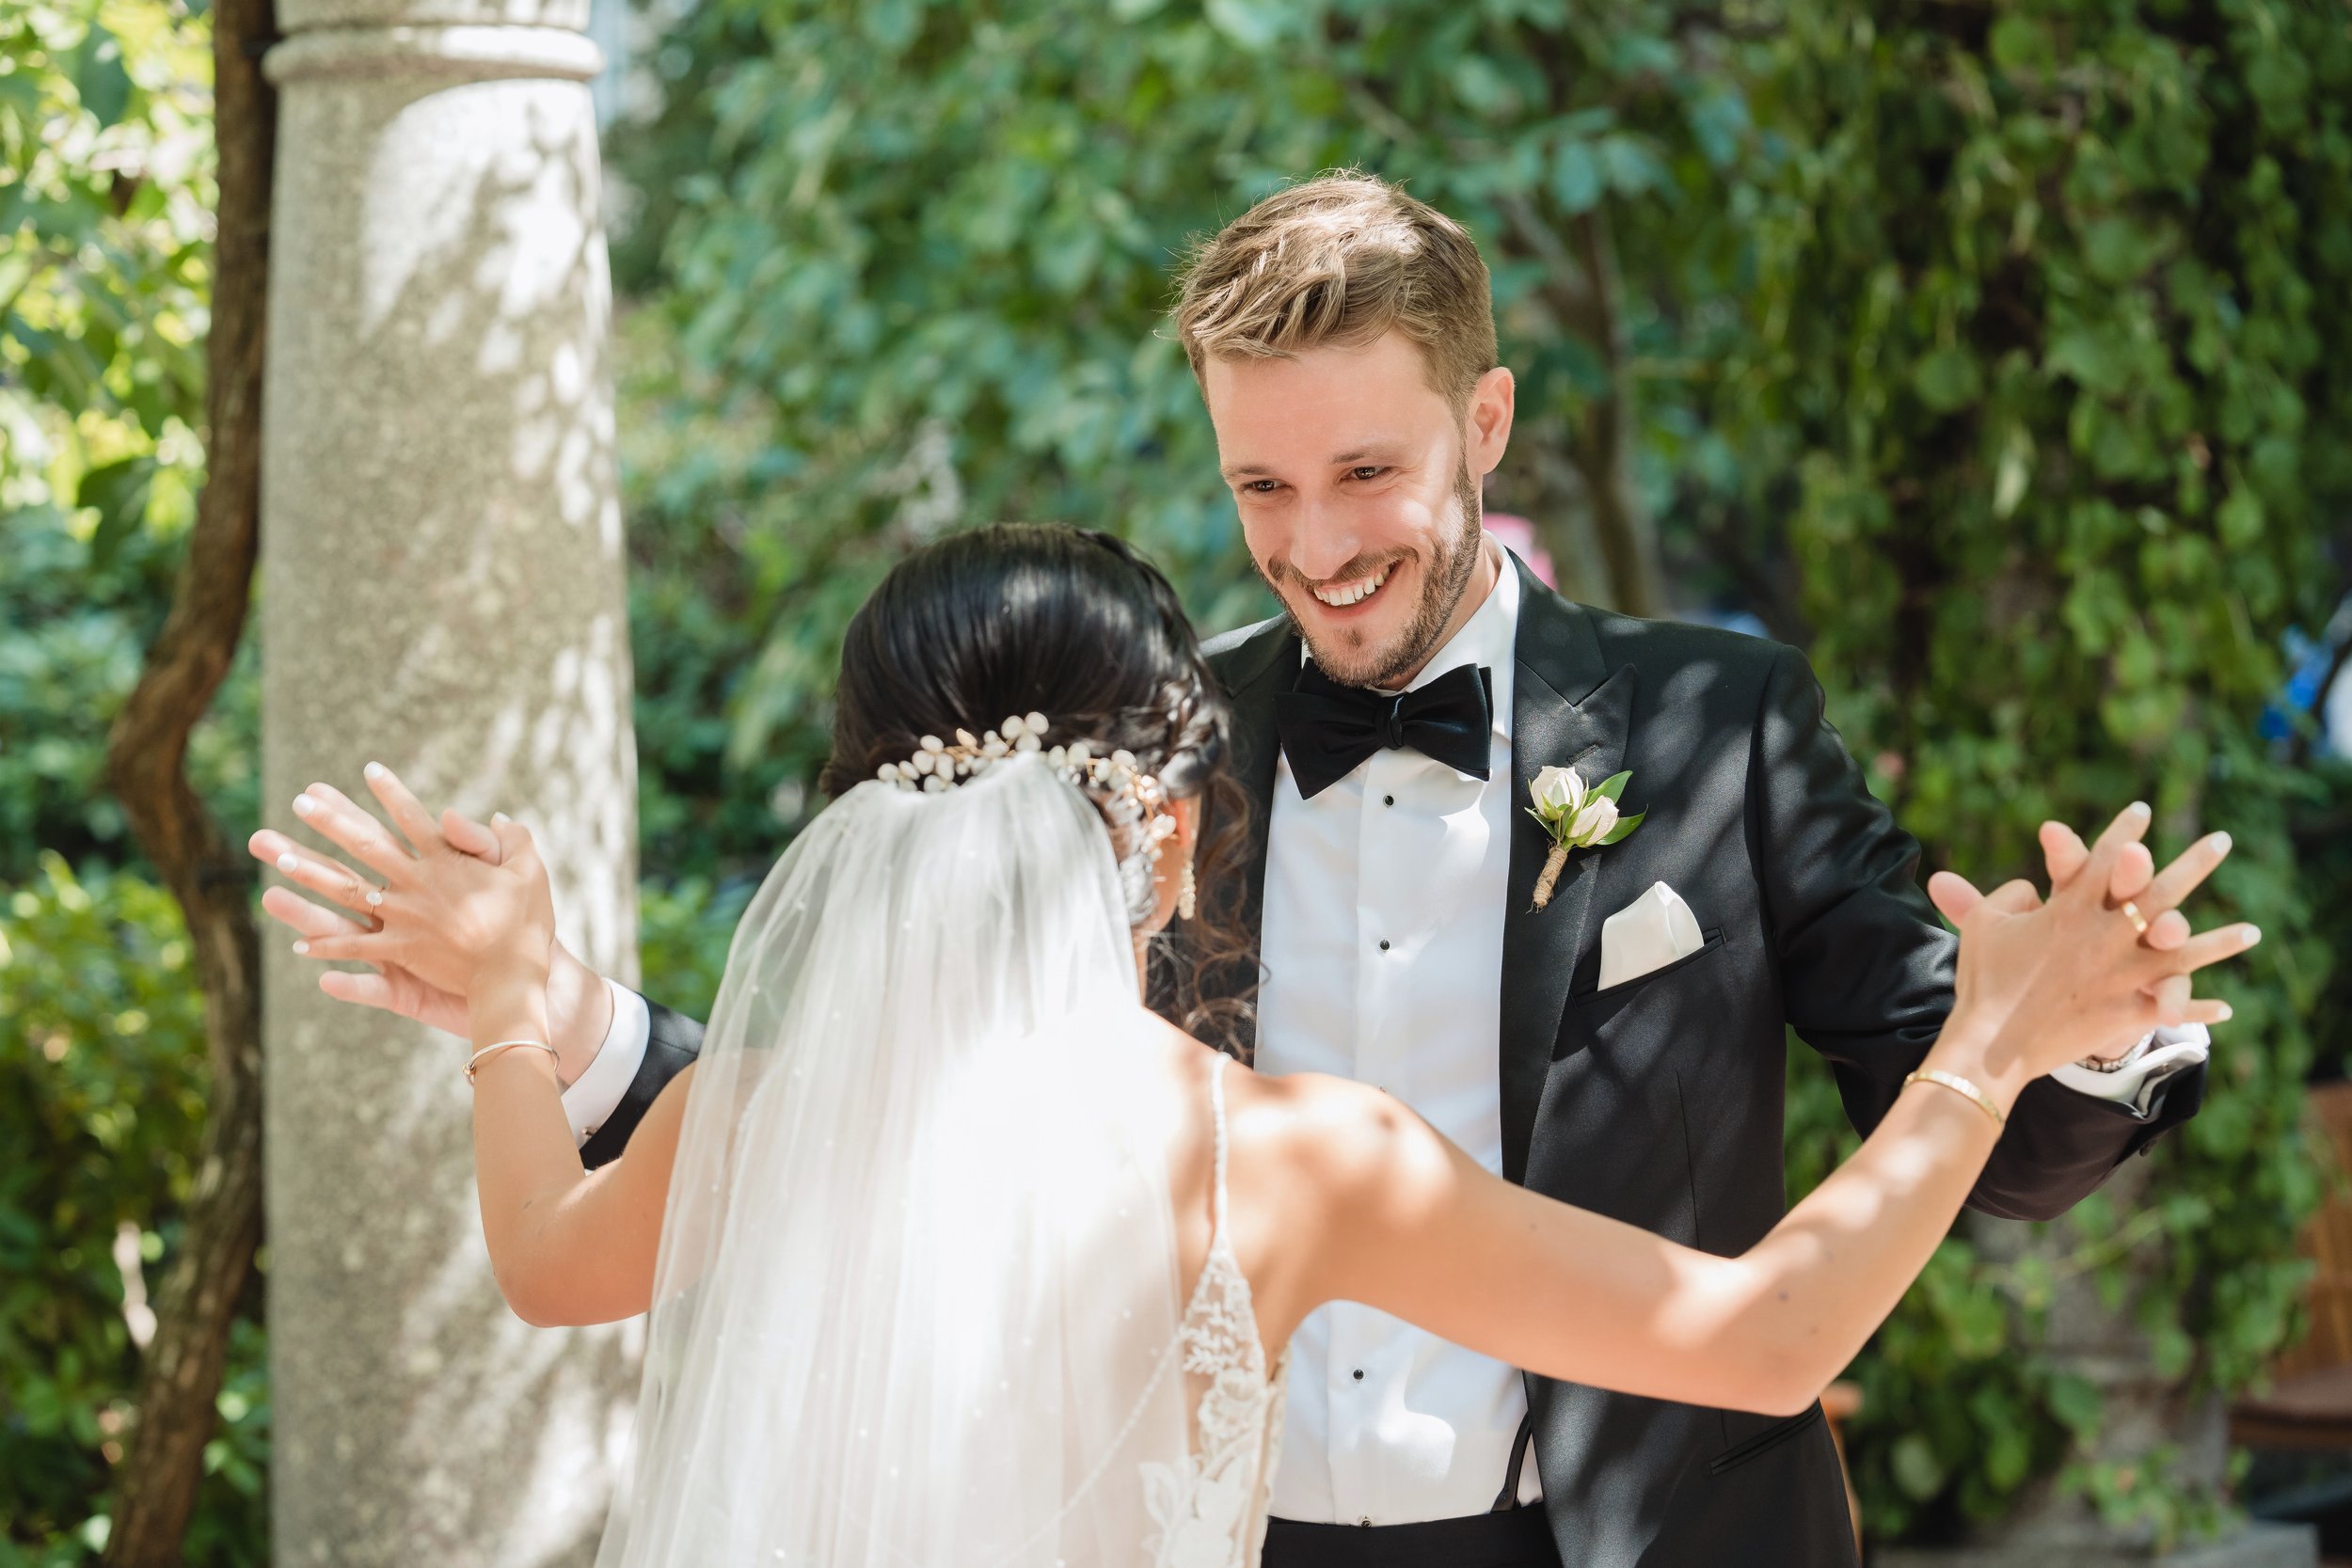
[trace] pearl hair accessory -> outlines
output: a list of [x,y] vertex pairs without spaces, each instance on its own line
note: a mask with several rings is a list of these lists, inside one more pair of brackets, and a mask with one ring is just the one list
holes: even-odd
[[1092,798],[1113,829],[1115,844],[1130,844],[1119,864],[1132,920],[1142,921],[1157,906],[1153,874],[1163,843],[1179,831],[1157,779],[1140,768],[1133,753],[1121,748],[1101,756],[1084,740],[1045,747],[1051,722],[1042,713],[1010,717],[983,739],[959,727],[953,746],[933,736],[922,736],[919,750],[907,761],[881,766],[877,779],[909,792],[942,793],[986,771],[992,765],[1015,755],[1037,752],[1060,777]]

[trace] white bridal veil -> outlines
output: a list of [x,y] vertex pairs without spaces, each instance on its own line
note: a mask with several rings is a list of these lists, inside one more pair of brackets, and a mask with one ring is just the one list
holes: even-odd
[[630,1482],[615,1503],[597,1568],[1077,1568],[1135,1562],[1149,1529],[1139,1465],[1183,1455],[1185,1444],[1178,1267],[1166,1163],[1180,1109],[1151,1069],[1118,869],[1097,809],[1036,757],[1017,757],[943,795],[861,784],[814,820],[771,873],[741,921],[691,1085],[665,1214]]

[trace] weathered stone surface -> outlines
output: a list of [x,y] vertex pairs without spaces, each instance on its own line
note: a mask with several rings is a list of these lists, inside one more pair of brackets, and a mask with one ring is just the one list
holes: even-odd
[[[365,800],[360,769],[373,757],[395,766],[427,800],[481,815],[503,808],[531,824],[554,871],[565,941],[605,972],[634,977],[634,763],[606,336],[610,309],[590,96],[575,67],[595,54],[577,35],[542,27],[441,27],[430,24],[508,20],[510,8],[374,3],[281,5],[292,36],[268,61],[282,92],[273,243],[262,590],[265,820],[304,837],[286,803],[314,779]],[[275,1433],[274,1556],[282,1565],[506,1567],[589,1560],[628,1433],[637,1336],[631,1330],[539,1331],[510,1315],[492,1283],[475,1211],[463,1041],[324,998],[314,964],[278,948],[266,965],[270,1309]],[[304,29],[358,21],[387,24],[306,37]]]
[[592,0],[278,0],[277,9],[280,29],[291,37],[314,29],[431,24],[504,24],[532,25],[582,32],[588,27]]

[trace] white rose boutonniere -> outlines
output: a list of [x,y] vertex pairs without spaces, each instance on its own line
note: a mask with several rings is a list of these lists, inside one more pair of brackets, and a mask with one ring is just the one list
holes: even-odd
[[1641,824],[1646,813],[1623,816],[1617,803],[1631,774],[1628,769],[1589,787],[1574,767],[1545,766],[1529,785],[1534,803],[1530,813],[1550,836],[1553,845],[1533,895],[1535,911],[1548,907],[1570,850],[1614,844],[1630,835]]

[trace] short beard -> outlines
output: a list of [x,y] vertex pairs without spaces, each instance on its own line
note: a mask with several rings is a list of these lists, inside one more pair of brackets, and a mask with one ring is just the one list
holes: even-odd
[[1483,514],[1478,485],[1470,474],[1465,457],[1458,469],[1454,487],[1459,525],[1452,537],[1439,541],[1427,565],[1421,600],[1412,620],[1394,642],[1384,648],[1345,650],[1317,643],[1286,608],[1285,612],[1308,644],[1310,655],[1328,677],[1343,685],[1394,689],[1434,655],[1478,567],[1483,533]]

